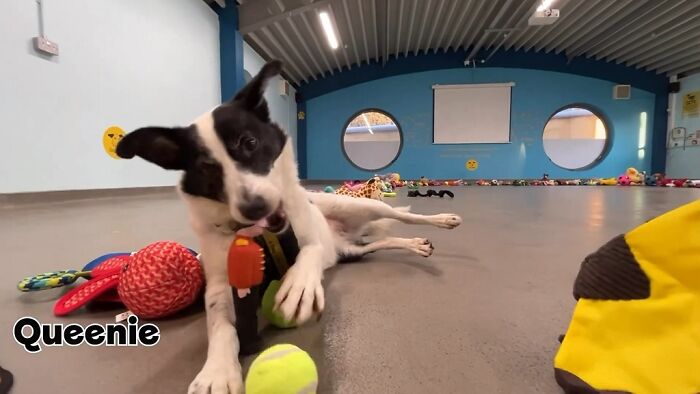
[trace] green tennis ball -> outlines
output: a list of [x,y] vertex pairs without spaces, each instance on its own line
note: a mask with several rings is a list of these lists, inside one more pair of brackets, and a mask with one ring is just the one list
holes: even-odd
[[318,382],[318,375],[316,366],[309,354],[296,346],[289,344],[280,344],[271,347],[264,351],[254,360],[249,369],[245,382],[245,394],[290,394],[305,393],[312,394],[316,393]]
[[280,328],[291,328],[297,325],[295,321],[286,321],[281,312],[273,310],[275,302],[275,296],[281,286],[281,282],[278,280],[272,280],[270,283],[263,296],[261,308],[264,317],[273,325]]

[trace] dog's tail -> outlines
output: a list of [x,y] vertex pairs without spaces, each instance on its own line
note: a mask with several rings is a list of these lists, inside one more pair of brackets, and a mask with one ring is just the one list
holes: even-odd
[[[384,237],[388,236],[390,230],[392,225],[399,221],[392,219],[385,218],[373,221],[367,224],[363,230],[363,235],[370,237]],[[403,212],[409,212],[411,207],[409,206],[405,206],[403,207],[394,207],[395,210]]]

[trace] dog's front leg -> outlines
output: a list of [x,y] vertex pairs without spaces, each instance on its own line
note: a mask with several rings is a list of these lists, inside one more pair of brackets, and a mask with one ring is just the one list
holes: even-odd
[[291,266],[284,278],[276,297],[275,302],[284,316],[289,320],[293,319],[300,324],[309,319],[314,314],[314,309],[320,313],[324,307],[324,290],[322,286],[323,270],[333,265],[336,261],[336,257],[330,230],[326,221],[319,210],[311,205],[304,188],[297,184],[283,199],[283,204],[289,221],[297,238],[300,248],[295,264]]
[[189,386],[188,394],[237,394],[243,392],[243,387],[241,367],[238,359],[239,345],[234,323],[234,308],[232,291],[228,281],[226,260],[228,248],[233,236],[211,231],[203,234],[199,234],[203,265],[206,279],[205,300],[208,340],[207,359],[202,369]]

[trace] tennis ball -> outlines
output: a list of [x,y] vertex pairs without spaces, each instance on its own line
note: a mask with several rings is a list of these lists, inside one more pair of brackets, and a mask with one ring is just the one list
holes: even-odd
[[254,360],[249,369],[245,382],[245,394],[293,394],[302,393],[315,394],[317,389],[318,375],[316,366],[309,354],[296,346],[289,344],[279,344],[271,347],[264,351]]
[[270,323],[279,328],[291,328],[297,325],[295,321],[287,321],[279,311],[273,311],[275,300],[275,296],[279,289],[281,284],[280,280],[272,280],[270,283],[263,296],[261,307],[262,314]]

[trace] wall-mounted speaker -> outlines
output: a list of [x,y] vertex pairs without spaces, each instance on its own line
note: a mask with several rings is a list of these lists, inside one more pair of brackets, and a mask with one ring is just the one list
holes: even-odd
[[631,85],[615,85],[613,89],[613,98],[616,99],[630,99],[631,95]]
[[680,82],[676,81],[678,82],[673,82],[669,83],[668,89],[668,93],[678,93],[680,90]]

